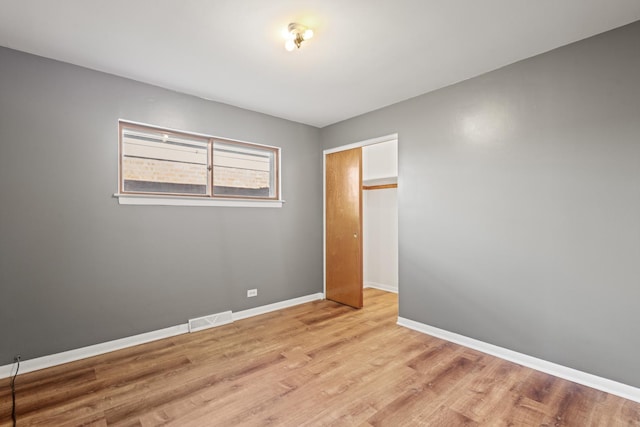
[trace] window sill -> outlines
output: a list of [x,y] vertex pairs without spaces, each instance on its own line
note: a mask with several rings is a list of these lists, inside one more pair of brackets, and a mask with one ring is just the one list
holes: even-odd
[[179,197],[151,195],[144,195],[122,194],[117,193],[112,196],[117,198],[120,205],[145,205],[168,206],[211,206],[234,207],[280,208],[284,204],[284,200],[264,200],[242,199],[220,199],[193,197],[187,197],[183,196]]

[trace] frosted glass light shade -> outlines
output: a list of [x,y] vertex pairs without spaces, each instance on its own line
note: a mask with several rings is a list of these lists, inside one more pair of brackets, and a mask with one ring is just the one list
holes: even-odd
[[285,49],[288,51],[292,51],[296,48],[294,40],[290,40],[292,39],[285,41]]

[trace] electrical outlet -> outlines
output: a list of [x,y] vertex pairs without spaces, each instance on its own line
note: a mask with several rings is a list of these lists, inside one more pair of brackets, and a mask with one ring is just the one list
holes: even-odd
[[251,290],[247,290],[247,297],[253,297],[257,296],[257,289],[249,289]]

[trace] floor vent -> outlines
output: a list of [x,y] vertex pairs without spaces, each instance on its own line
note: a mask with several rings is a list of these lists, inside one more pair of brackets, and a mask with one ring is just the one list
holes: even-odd
[[189,332],[193,332],[210,328],[227,324],[233,322],[232,313],[231,311],[227,311],[216,314],[213,314],[193,319],[189,319],[188,324]]

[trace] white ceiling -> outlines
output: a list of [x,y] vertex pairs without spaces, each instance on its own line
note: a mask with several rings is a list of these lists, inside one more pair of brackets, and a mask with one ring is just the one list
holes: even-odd
[[[517,61],[640,19],[640,0],[119,0],[0,0],[0,45],[71,63],[314,126],[321,127],[466,79]],[[290,22],[297,22],[313,27],[316,36],[293,53],[285,51],[281,31]]]

